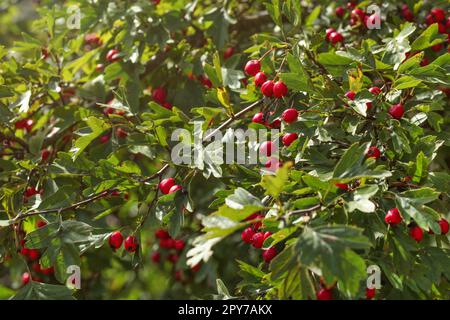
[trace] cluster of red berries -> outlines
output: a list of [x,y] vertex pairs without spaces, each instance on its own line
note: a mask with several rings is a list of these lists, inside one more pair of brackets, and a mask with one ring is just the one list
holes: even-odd
[[[395,226],[401,223],[403,220],[399,211],[398,208],[392,208],[386,213],[385,218],[385,222],[391,226]],[[409,235],[418,242],[422,241],[424,233],[422,229],[418,226],[416,224],[412,224],[409,231]],[[444,235],[448,233],[449,229],[449,225],[448,221],[443,218],[441,218],[438,222],[441,230],[441,234]],[[433,234],[433,230],[429,230],[429,234]]]
[[[324,281],[323,278],[320,278],[320,289],[321,290],[317,291],[316,296],[317,300],[333,300],[333,289],[336,285],[337,284],[330,285],[332,286],[327,286]],[[367,300],[372,300],[375,296],[376,292],[375,288],[368,289],[370,288],[366,288],[365,294]]]
[[[152,261],[156,264],[160,263],[161,261],[162,254],[166,255],[166,260],[170,262],[175,265],[179,259],[179,254],[185,247],[185,241],[181,239],[173,239],[165,229],[159,229],[155,232],[155,236],[158,240],[159,250],[154,251],[151,256]],[[174,276],[175,280],[179,281],[183,281],[185,277],[185,272],[182,270],[174,270]],[[199,271],[201,267],[201,264],[198,264],[190,269],[191,273],[195,273]],[[166,250],[168,253],[161,252],[161,249]]]
[[[272,235],[272,233],[268,231],[266,232],[261,231],[262,225],[262,221],[257,221],[253,223],[252,222],[251,226],[243,230],[241,237],[244,242],[250,244],[255,248],[259,249],[262,248],[263,244],[266,239]],[[277,255],[277,251],[275,246],[263,250],[262,256],[265,262],[268,263]],[[261,220],[264,216],[255,212],[244,220],[246,221]]]
[[177,184],[174,178],[166,178],[161,181],[159,185],[159,190],[164,194],[170,194],[175,192],[179,190],[182,190],[182,186]]
[[[388,112],[391,117],[395,119],[400,120],[403,116],[405,112],[404,106],[400,103],[391,106]],[[382,93],[382,91],[379,87],[375,86],[369,88],[369,92],[376,96]],[[353,101],[354,100],[356,96],[356,92],[352,91],[348,91],[345,95],[348,99]],[[372,109],[372,102],[368,102],[366,103],[367,111],[368,111]]]
[[167,93],[165,89],[161,87],[157,87],[159,88],[155,88],[152,92],[152,96],[153,100],[165,108],[169,110],[172,110],[173,107],[171,103],[166,100],[167,98]]
[[31,119],[21,119],[15,123],[15,129],[19,130],[24,129],[28,132],[31,132],[33,128],[34,124],[34,121]]
[[[426,17],[426,23],[428,26],[437,23],[439,33],[443,34],[447,34],[449,44],[450,42],[450,17],[449,15],[446,19],[446,13],[444,9],[440,8],[433,8]],[[434,46],[432,48],[433,51],[437,52],[443,49],[444,45],[442,43]],[[448,49],[450,53],[450,45]]]
[[285,83],[280,80],[276,82],[272,80],[268,80],[266,75],[261,69],[261,65],[260,60],[251,60],[246,63],[244,70],[246,74],[254,78],[254,82],[256,86],[261,88],[261,91],[264,96],[269,97],[282,98],[288,94],[288,89]]
[[115,250],[119,249],[122,245],[123,242],[124,246],[124,247],[127,252],[132,253],[136,252],[137,249],[139,245],[136,237],[131,235],[126,238],[124,242],[123,234],[119,231],[114,231],[109,238],[109,244],[112,249]]
[[[185,241],[181,239],[173,239],[166,230],[162,229],[158,229],[155,233],[155,237],[159,240],[159,249],[169,250],[169,254],[166,259],[174,264],[178,261],[179,257],[178,253],[185,248]],[[161,251],[154,251],[151,256],[152,261],[155,263],[159,263],[161,260]],[[171,252],[172,249],[176,252]]]
[[[42,268],[41,264],[39,263],[39,259],[41,255],[40,249],[33,249],[25,247],[25,233],[22,229],[18,232],[18,236],[20,240],[21,247],[19,250],[19,254],[25,257],[27,261],[31,264],[31,269],[36,274],[32,275],[28,272],[25,272],[22,276],[22,284],[24,285],[28,283],[31,279],[37,282],[43,282],[42,276],[50,276],[54,274],[54,268],[55,267],[51,266],[47,268]],[[36,228],[41,228],[47,225],[46,221],[40,220],[36,224]]]
[[341,43],[345,42],[344,41],[344,38],[342,34],[337,31],[333,28],[327,28],[326,31],[326,40],[332,44],[334,45],[340,42]]

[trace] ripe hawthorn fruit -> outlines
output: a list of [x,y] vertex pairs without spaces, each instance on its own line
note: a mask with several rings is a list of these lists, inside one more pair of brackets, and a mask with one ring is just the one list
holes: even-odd
[[289,124],[294,122],[297,121],[298,117],[299,114],[297,110],[293,108],[288,108],[290,109],[286,109],[282,114],[282,117],[283,121]]
[[393,226],[397,225],[402,222],[402,218],[398,209],[396,208],[392,208],[386,213],[385,218],[385,222]]
[[159,187],[160,191],[164,194],[169,194],[169,193],[171,189],[175,184],[175,179],[171,178],[167,178],[165,179],[164,179],[160,182]]
[[121,247],[121,246],[123,242],[123,237],[120,231],[114,231],[109,238],[109,244],[111,248],[115,250]]
[[125,240],[124,244],[125,250],[131,253],[133,253],[137,250],[138,244],[136,237],[132,236],[128,236]]
[[250,76],[255,76],[259,71],[260,73],[261,65],[259,60],[258,60],[251,60],[247,62],[244,69],[245,73]]

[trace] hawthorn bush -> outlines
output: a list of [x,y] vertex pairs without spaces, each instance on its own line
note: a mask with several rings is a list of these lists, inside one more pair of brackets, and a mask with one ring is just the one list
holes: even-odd
[[[0,297],[6,299],[146,299],[170,298],[311,299],[449,299],[450,259],[449,251],[450,141],[449,103],[450,85],[450,6],[448,1],[339,1],[251,0],[202,1],[176,0],[5,1],[0,6],[1,35],[0,59]],[[186,129],[195,137],[201,136],[193,122],[202,121],[202,129],[254,128],[280,128],[281,134],[269,138],[280,142],[280,158],[270,157],[275,145],[269,141],[255,146],[267,160],[267,164],[175,164],[171,153],[176,144],[171,137],[175,129]],[[379,267],[382,288],[367,288],[368,266]],[[204,142],[203,157],[214,157],[219,144]],[[68,270],[80,266],[81,289]],[[369,5],[378,5],[379,11],[369,12]],[[380,18],[380,28],[372,28]]]

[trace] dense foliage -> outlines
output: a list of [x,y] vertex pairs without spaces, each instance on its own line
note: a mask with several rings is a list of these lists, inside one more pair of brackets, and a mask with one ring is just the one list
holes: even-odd
[[[251,0],[145,0],[5,1],[0,4],[0,231],[0,297],[22,299],[122,299],[191,298],[294,299],[449,299],[450,247],[447,231],[450,212],[450,108],[450,57],[448,43],[450,31],[449,1],[399,1]],[[271,158],[271,144],[249,146],[268,158],[268,164],[173,163],[172,151],[179,141],[172,141],[175,129],[187,129],[193,138],[201,135],[194,122],[202,121],[202,129],[219,128],[223,134],[229,128],[280,128],[282,134],[269,137],[280,143],[280,159]],[[381,288],[374,290],[366,287],[369,265],[381,269]],[[204,148],[194,149],[207,159],[217,157],[221,143],[203,142]],[[71,288],[69,266],[81,266],[81,289]],[[370,4],[378,5],[379,13],[365,12]],[[370,27],[381,17],[381,28]],[[75,27],[78,10],[81,15],[79,27]],[[190,147],[189,137],[181,142]]]

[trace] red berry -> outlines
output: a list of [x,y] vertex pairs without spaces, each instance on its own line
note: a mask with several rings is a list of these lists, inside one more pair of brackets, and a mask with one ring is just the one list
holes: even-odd
[[374,298],[376,293],[376,289],[374,288],[371,289],[367,288],[366,289],[366,299],[369,300],[373,299]]
[[433,15],[429,14],[427,15],[425,20],[427,25],[430,25],[435,23],[436,21]]
[[263,246],[264,240],[264,233],[260,232],[258,232],[254,234],[251,239],[251,244],[252,242],[253,247],[257,248],[261,248]]
[[335,13],[337,17],[341,18],[343,17],[345,13],[345,9],[342,7],[340,6],[335,9]]
[[290,146],[294,141],[298,139],[298,135],[295,133],[288,133],[283,136],[282,141],[283,145],[288,146]]
[[162,229],[157,229],[155,233],[155,237],[159,239],[169,239],[170,237],[169,233],[166,230]]
[[175,244],[175,241],[173,239],[169,238],[164,238],[166,239],[160,239],[159,244],[160,247],[164,249],[169,249],[174,248]]
[[46,275],[49,275],[54,273],[54,268],[52,265],[51,267],[43,269],[42,268],[42,273]]
[[273,95],[277,98],[281,98],[287,95],[288,91],[288,89],[286,85],[283,81],[279,81],[275,83],[273,87]]
[[404,108],[402,104],[395,104],[397,105],[392,105],[389,110],[389,114],[395,119],[399,120],[403,117],[404,113]]
[[183,276],[183,272],[181,270],[177,270],[176,272],[175,270],[174,277],[176,281],[182,281]]
[[445,20],[445,11],[441,8],[435,8],[430,11],[430,12],[433,17],[434,17],[435,21],[440,22]]
[[446,26],[442,23],[438,23],[438,29],[439,33],[443,34],[446,33]]
[[232,47],[230,47],[226,49],[224,53],[224,59],[226,60],[230,58],[234,53],[234,48]]
[[244,69],[246,73],[250,76],[255,76],[259,71],[260,73],[261,65],[259,60],[251,60],[249,61],[248,61]]
[[170,190],[175,184],[175,179],[171,178],[166,178],[168,179],[164,179],[160,182],[159,187],[160,191],[164,194],[168,194]]
[[101,137],[100,136],[99,142],[100,140],[100,143],[104,144],[108,142],[110,139],[110,135],[105,135]]
[[[253,213],[245,219],[245,221],[260,220],[264,218],[264,215],[257,213]],[[262,221],[258,221],[253,223],[252,224],[252,229],[256,231],[260,229],[262,225]]]
[[42,48],[41,51],[41,56],[43,60],[44,58],[44,60],[48,58],[50,55],[50,54],[47,48]]
[[136,251],[138,245],[137,240],[134,236],[128,236],[125,240],[124,245],[125,248],[128,252],[132,253]]
[[35,261],[39,259],[40,257],[40,251],[37,249],[28,249],[28,257],[29,257],[31,261]]
[[168,193],[170,194],[173,193],[177,192],[178,190],[182,190],[182,186],[180,185],[175,185],[171,187]]
[[119,138],[126,138],[128,136],[128,132],[121,128],[117,128],[116,133]]
[[438,44],[431,47],[431,48],[434,52],[438,52],[442,50],[444,48],[443,44]]
[[120,248],[123,242],[123,237],[120,231],[115,231],[117,232],[113,232],[109,238],[109,244],[111,248],[115,250],[116,249]]
[[271,156],[273,149],[273,143],[270,141],[264,141],[260,146],[259,150],[260,154],[268,157]]
[[173,105],[171,103],[167,102],[166,101],[163,105],[163,107],[169,110],[172,110],[173,109]]
[[160,87],[157,88],[152,91],[152,96],[155,101],[161,104],[165,104],[164,103],[167,97],[167,93],[164,88]]
[[267,77],[264,72],[260,71],[262,72],[258,72],[255,76],[254,82],[256,86],[260,87],[261,86],[267,81]]
[[351,18],[352,18],[361,22],[362,21],[364,21],[364,17],[366,16],[365,12],[361,9],[360,8],[356,8],[351,11]]
[[342,190],[347,191],[349,190],[349,188],[348,184],[336,183],[335,182],[335,186]]
[[32,187],[28,187],[25,192],[24,195],[27,198],[34,196],[40,193],[36,188]]
[[402,218],[398,209],[397,208],[393,208],[389,210],[385,216],[385,222],[393,226],[394,226],[402,222]]
[[104,67],[104,65],[102,64],[97,64],[96,67],[96,71],[98,72],[103,71]]
[[202,265],[200,263],[198,264],[194,265],[196,266],[191,267],[191,271],[195,273],[199,271],[200,270]]
[[348,99],[353,101],[355,99],[356,95],[356,93],[352,91],[348,91],[345,95]]
[[22,274],[22,284],[24,285],[28,284],[31,278],[30,274],[27,272],[26,272]]
[[410,229],[410,236],[415,240],[418,242],[422,241],[423,237],[423,231],[419,226],[415,226]]
[[20,249],[19,253],[24,256],[28,256],[29,253],[29,249],[24,247]]
[[344,38],[340,33],[336,32],[332,32],[334,33],[331,33],[329,38],[331,43],[334,44],[339,43],[337,42],[341,42],[341,44],[344,40]]
[[376,160],[379,159],[379,158],[381,154],[380,150],[375,146],[373,146],[369,148],[366,154],[367,157],[370,158],[375,158]]
[[443,235],[447,234],[449,230],[449,223],[446,219],[442,218],[442,219],[438,221],[439,226],[440,224],[441,234]]
[[24,129],[28,132],[30,132],[32,130],[34,123],[35,122],[31,119],[22,119],[15,123],[15,128],[18,129]]
[[41,151],[41,160],[45,162],[46,161],[47,161],[51,153],[50,150],[46,149],[45,149]]
[[331,40],[329,39],[331,34],[334,32],[335,32],[337,31],[333,28],[330,28],[326,29],[326,40],[329,41]]
[[180,239],[179,240],[175,240],[174,243],[174,248],[179,251],[183,250],[185,246],[185,244],[184,240]]
[[170,254],[167,258],[167,260],[175,264],[179,259],[179,256],[175,254]]
[[332,290],[327,289],[323,288],[317,292],[317,300],[331,300],[333,299]]
[[241,235],[242,240],[247,243],[250,244],[252,243],[252,237],[253,237],[255,233],[252,227],[247,227],[249,228],[244,229]]
[[410,22],[414,21],[414,16],[410,9],[409,9],[408,5],[404,4],[402,7],[402,15],[405,20]]
[[97,34],[93,33],[89,34],[86,34],[84,38],[85,42],[90,45],[101,45],[101,42],[100,38]]
[[47,225],[47,223],[43,220],[39,220],[36,224],[37,228],[41,228]]
[[213,86],[213,84],[211,80],[207,77],[203,75],[199,77],[200,81],[204,86],[208,88],[212,88]]
[[269,127],[272,128],[279,129],[281,126],[281,121],[280,119],[275,119],[271,124],[270,122]]
[[151,256],[151,260],[155,263],[159,263],[160,261],[161,255],[158,251],[154,251],[156,252],[153,252]]
[[264,119],[264,114],[262,112],[258,112],[260,113],[255,114],[252,119],[252,122],[260,124],[265,124]]
[[40,264],[38,263],[34,263],[32,266],[33,270],[37,273],[42,273],[42,269]]
[[373,88],[372,86],[369,90],[369,92],[370,92],[375,95],[379,95],[382,91],[379,87],[375,86]]
[[119,51],[115,49],[110,49],[112,50],[109,50],[106,56],[106,60],[110,62],[115,62],[120,60],[120,56]]
[[261,87],[261,91],[264,96],[268,97],[272,97],[273,96],[274,82],[271,80],[267,80],[269,81],[264,82]]
[[289,124],[294,122],[297,121],[298,117],[299,114],[297,110],[292,108],[288,108],[290,109],[286,109],[282,114],[282,120]]
[[275,247],[271,247],[263,251],[262,256],[264,260],[266,263],[270,263],[273,258],[277,255],[277,252]]

